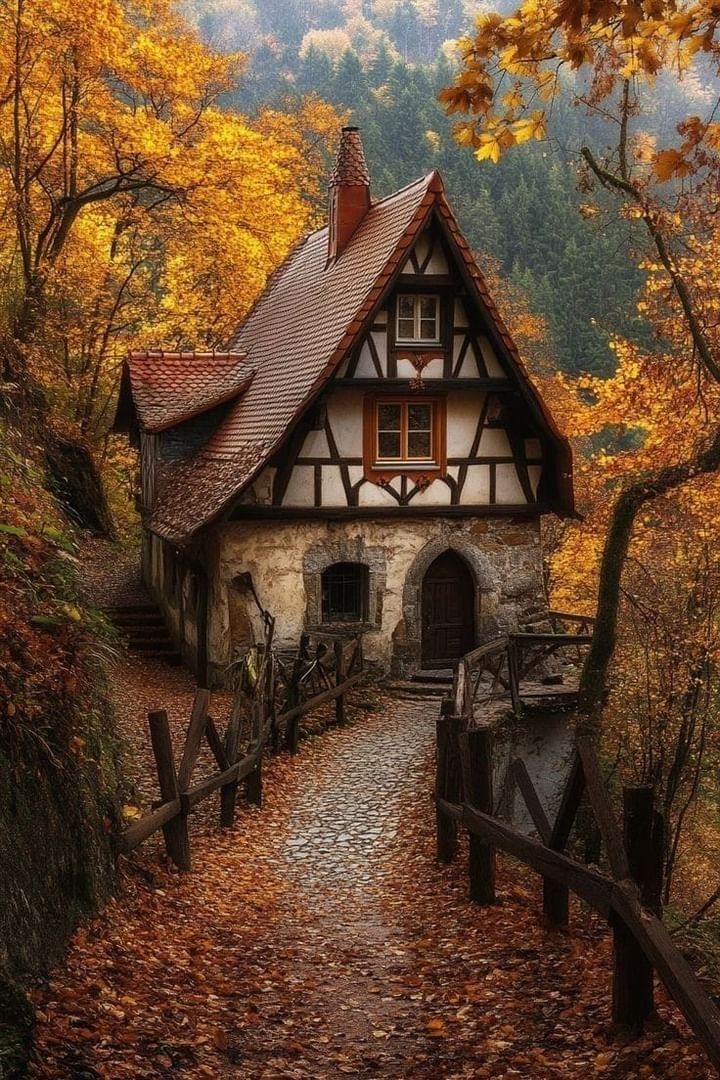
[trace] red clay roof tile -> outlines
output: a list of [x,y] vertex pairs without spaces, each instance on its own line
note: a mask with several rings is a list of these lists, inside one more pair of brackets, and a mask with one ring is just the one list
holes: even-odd
[[237,352],[168,352],[159,351],[134,351],[130,353],[127,363],[133,399],[141,427],[148,432],[159,432],[210,409],[239,395],[249,385],[254,373],[252,368],[246,361],[246,354]]

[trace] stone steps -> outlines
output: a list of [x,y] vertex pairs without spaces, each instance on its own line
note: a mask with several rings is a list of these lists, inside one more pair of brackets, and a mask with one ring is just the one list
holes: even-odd
[[147,658],[159,659],[175,667],[182,662],[181,656],[169,632],[162,612],[158,605],[148,602],[120,605],[106,608],[104,612],[126,640],[129,650]]

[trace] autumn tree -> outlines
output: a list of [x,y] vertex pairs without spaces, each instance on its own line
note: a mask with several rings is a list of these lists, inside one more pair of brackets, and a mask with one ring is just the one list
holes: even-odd
[[[720,128],[712,103],[704,116],[687,116],[678,127],[675,145],[655,146],[642,125],[652,81],[663,71],[691,71],[701,64],[718,67],[718,14],[704,1],[687,5],[651,0],[593,0],[587,5],[571,0],[528,0],[508,17],[492,14],[479,17],[475,35],[462,43],[462,69],[454,85],[440,95],[449,111],[468,116],[457,126],[457,139],[474,149],[477,158],[497,161],[504,151],[519,143],[547,137],[549,112],[561,94],[567,94],[601,120],[603,144],[610,142],[610,150],[600,151],[588,142],[580,150],[585,188],[603,187],[617,198],[622,213],[643,223],[653,268],[661,271],[667,287],[666,301],[682,322],[684,336],[667,359],[674,366],[681,365],[700,391],[720,380],[720,348],[716,328],[717,293],[707,288],[699,271],[705,245],[713,240],[711,196],[720,175]],[[583,673],[584,701],[593,715],[601,709],[608,669],[615,648],[622,575],[638,513],[649,503],[701,473],[713,473],[720,463],[720,430],[713,409],[679,444],[687,454],[680,456],[677,446],[668,446],[668,458],[655,460],[646,470],[626,480],[616,495],[602,554],[595,639]]]
[[[340,121],[333,110],[316,99],[298,102],[288,114],[267,110],[251,121],[226,109],[222,97],[235,88],[244,58],[214,53],[175,12],[170,0],[99,0],[90,7],[36,0],[0,4],[0,249],[2,368],[17,397],[45,418],[49,403],[71,424],[62,434],[69,454],[74,431],[93,440],[106,429],[122,353],[134,344],[174,347],[221,345],[263,286],[269,274],[315,217],[327,146]],[[73,472],[64,453],[57,467],[64,476]],[[92,474],[92,461],[85,456],[80,470]],[[39,430],[52,442],[51,430],[43,421]]]

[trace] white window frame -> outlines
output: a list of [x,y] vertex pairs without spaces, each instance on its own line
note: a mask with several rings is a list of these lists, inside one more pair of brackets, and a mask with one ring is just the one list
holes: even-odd
[[[439,294],[425,293],[402,293],[397,295],[396,304],[396,321],[395,326],[397,344],[440,344],[440,315],[441,307]],[[414,306],[413,310],[415,334],[412,338],[402,337],[399,332],[400,312],[400,301],[403,297],[413,299]],[[435,303],[435,322],[436,332],[434,337],[426,338],[421,336],[421,300],[433,299]]]

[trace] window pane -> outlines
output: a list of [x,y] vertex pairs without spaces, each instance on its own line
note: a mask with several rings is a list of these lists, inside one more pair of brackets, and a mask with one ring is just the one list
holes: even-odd
[[402,318],[398,320],[398,338],[406,340],[411,340],[415,338],[414,324],[414,320]]
[[398,317],[401,319],[408,319],[412,321],[414,317],[415,298],[410,295],[400,295],[398,298]]
[[400,431],[396,432],[380,432],[378,435],[378,455],[381,460],[388,459],[399,459],[401,456],[401,442]]
[[431,319],[435,321],[437,309],[437,297],[433,296],[420,296],[420,313],[422,319]]
[[427,404],[412,404],[408,406],[408,426],[410,431],[423,430],[429,430],[431,426],[431,413],[432,405]]
[[322,575],[322,616],[324,621],[361,621],[367,606],[367,569],[363,564],[341,563],[327,568]]
[[427,340],[435,340],[437,337],[437,333],[436,324],[434,320],[421,319],[420,330],[421,338]]
[[401,426],[401,404],[383,404],[378,406],[378,429],[381,431],[399,431]]
[[410,459],[427,459],[431,458],[431,435],[429,431],[411,431],[408,436],[408,450]]

